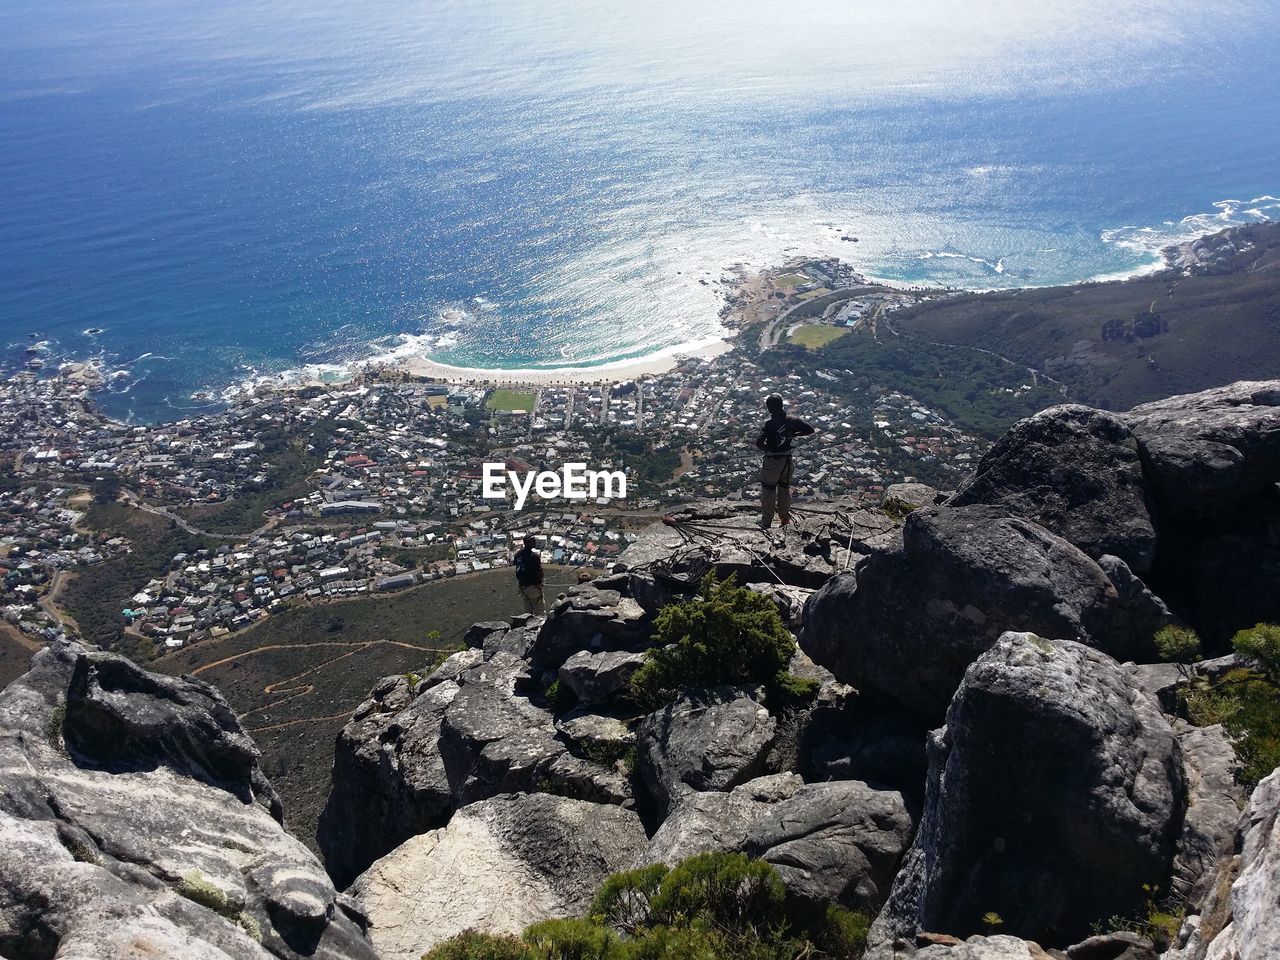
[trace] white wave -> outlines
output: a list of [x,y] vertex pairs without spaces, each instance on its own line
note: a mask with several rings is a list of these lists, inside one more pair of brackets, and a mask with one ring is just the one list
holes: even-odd
[[1267,194],[1248,200],[1224,199],[1211,204],[1215,211],[1189,215],[1178,220],[1170,220],[1154,226],[1127,225],[1102,231],[1100,238],[1102,242],[1131,252],[1142,258],[1141,262],[1131,270],[1116,271],[1089,278],[1097,281],[1121,279],[1157,272],[1165,267],[1164,250],[1228,228],[1269,221],[1280,217],[1280,198]]

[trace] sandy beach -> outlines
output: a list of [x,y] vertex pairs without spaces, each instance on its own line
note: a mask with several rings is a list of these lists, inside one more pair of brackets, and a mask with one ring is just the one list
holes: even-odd
[[647,357],[593,366],[531,369],[490,369],[455,366],[440,363],[425,357],[413,357],[378,366],[377,370],[402,372],[411,377],[455,383],[476,383],[539,387],[619,381],[664,373],[672,369],[681,361],[688,358],[707,359],[720,355],[731,349],[732,344],[725,340],[718,339],[665,350]]

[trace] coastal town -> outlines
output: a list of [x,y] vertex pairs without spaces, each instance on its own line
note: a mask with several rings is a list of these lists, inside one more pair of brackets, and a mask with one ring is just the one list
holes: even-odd
[[[120,424],[93,411],[93,383],[78,366],[58,373],[21,370],[0,386],[0,608],[6,627],[41,642],[75,630],[74,619],[60,615],[54,592],[59,579],[136,550],[129,538],[93,528],[94,511],[127,509],[144,513],[185,536],[191,549],[156,558],[156,566],[111,612],[124,634],[160,652],[242,629],[287,607],[403,590],[436,580],[504,566],[526,533],[538,534],[546,561],[592,573],[608,568],[634,533],[692,498],[757,498],[757,437],[764,396],[777,391],[818,433],[797,451],[795,498],[878,497],[889,483],[918,478],[951,488],[986,445],[908,394],[877,384],[849,387],[857,372],[814,360],[809,375],[779,374],[762,363],[766,341],[820,342],[871,321],[909,299],[880,289],[865,293],[861,279],[819,261],[773,273],[750,302],[730,300],[730,309],[751,314],[737,348],[711,358],[685,357],[664,371],[596,382],[453,382],[386,367],[368,369],[347,382],[255,391],[215,414],[150,425]],[[482,464],[497,461],[511,471],[553,470],[574,462],[627,475],[628,494],[585,501],[531,499],[524,509],[482,496]]]

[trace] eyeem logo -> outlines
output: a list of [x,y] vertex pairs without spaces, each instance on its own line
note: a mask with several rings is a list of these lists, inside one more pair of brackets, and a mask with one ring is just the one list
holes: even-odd
[[505,488],[509,485],[515,495],[515,510],[522,510],[531,491],[544,500],[560,498],[574,500],[603,497],[621,499],[626,497],[627,481],[624,471],[596,471],[579,462],[564,464],[560,471],[527,471],[522,478],[518,471],[507,470],[504,463],[485,462],[483,466],[483,485],[482,496],[487,499],[504,499],[508,495]]

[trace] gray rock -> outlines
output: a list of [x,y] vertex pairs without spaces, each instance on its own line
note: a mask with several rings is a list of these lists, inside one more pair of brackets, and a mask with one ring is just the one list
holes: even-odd
[[1156,534],[1136,439],[1120,416],[1078,405],[1063,405],[1044,410],[1010,428],[981,459],[976,473],[949,502],[953,506],[983,504],[999,507],[1008,515],[1034,521],[1096,558],[1108,553],[1121,557],[1132,569],[1142,572],[1150,570],[1156,551]]
[[1136,933],[1124,931],[1092,936],[1066,949],[1067,960],[1158,960],[1157,952],[1152,942]]
[[639,603],[615,590],[601,590],[590,583],[569,588],[563,598],[554,604],[528,652],[529,659],[541,669],[556,669],[576,651],[596,652],[626,650],[637,651],[647,646],[652,634],[652,623]]
[[60,641],[35,656],[31,671],[0,692],[0,767],[4,772],[0,803],[0,952],[9,957],[60,957],[72,960],[122,960],[147,956],[207,960],[267,960],[272,957],[374,960],[358,907],[335,891],[319,862],[280,822],[279,802],[257,765],[258,752],[217,690],[199,681],[153,675],[120,657]]
[[696,792],[685,794],[653,835],[637,866],[659,862],[672,866],[693,855],[706,852],[741,852],[745,849],[748,832],[772,807],[794,795],[803,785],[803,780],[795,773],[781,773],[751,780],[726,792]]
[[485,621],[472,624],[463,634],[462,642],[465,646],[475,648],[483,648],[487,639],[492,636],[502,634],[511,628],[511,624],[505,621]]
[[941,718],[967,667],[1006,630],[1022,629],[1077,639],[1126,659],[1143,659],[1151,639],[1125,636],[1116,632],[1117,592],[1102,570],[1076,547],[1027,520],[1004,517],[994,507],[924,508],[908,516],[901,551],[868,556],[853,573],[836,577],[813,596],[806,609],[801,646],[814,660],[866,695],[883,697],[927,718]]
[[1177,847],[1172,880],[1172,893],[1195,912],[1203,905],[1210,892],[1218,865],[1232,855],[1236,824],[1246,796],[1238,782],[1240,767],[1234,749],[1221,726],[1195,727],[1177,720],[1175,726],[1182,753],[1187,794],[1187,806]]
[[1236,827],[1235,848],[1238,852],[1220,862],[1207,899],[1201,912],[1188,918],[1174,948],[1163,955],[1166,960],[1269,960],[1280,955],[1280,911],[1275,907],[1280,901],[1280,770],[1276,770],[1258,785]]
[[900,793],[856,781],[808,784],[767,810],[748,830],[744,845],[746,853],[774,865],[790,895],[803,904],[819,909],[832,902],[870,913],[882,906],[904,853],[912,839],[915,824]]
[[635,742],[635,734],[625,723],[614,717],[591,713],[572,713],[555,721],[557,731],[575,753],[585,756],[605,756],[619,759]]
[[941,498],[937,488],[921,483],[915,482],[901,482],[888,485],[881,499],[881,506],[891,512],[908,512],[923,507],[936,505]]
[[[489,656],[474,648],[456,654],[412,689],[404,676],[381,680],[372,698],[359,708],[337,739],[332,787],[316,836],[334,880],[344,886],[376,859],[412,836],[444,825],[457,807],[501,793],[538,789],[604,802],[631,803],[630,780],[613,767],[571,755],[551,713],[528,699],[533,685],[526,662],[500,650]],[[530,628],[508,630],[506,638]]]
[[353,885],[350,892],[369,917],[371,938],[383,960],[417,960],[435,945],[468,929],[491,933],[517,933],[532,923],[551,918],[582,915],[600,883],[611,873],[627,868],[647,842],[639,819],[632,811],[542,794],[501,795],[460,809],[446,827],[412,838],[373,865]]
[[588,706],[600,704],[626,693],[631,678],[645,662],[644,654],[621,651],[613,651],[596,654],[585,651],[579,651],[568,658],[559,668],[558,677],[561,683],[569,687],[581,703]]
[[724,688],[714,691],[692,691],[644,719],[637,730],[638,768],[663,817],[687,793],[698,791],[726,791],[764,773],[765,757],[777,730],[777,723],[754,692],[738,688]]
[[[1117,591],[1117,608],[1115,618],[1115,633],[1135,639],[1135,649],[1141,649],[1137,642],[1145,638],[1150,638],[1163,628],[1178,622],[1162,599],[1154,594],[1132,571],[1121,558],[1105,554],[1096,561]],[[1155,654],[1154,646],[1141,651],[1148,656]]]
[[810,588],[783,585],[775,583],[753,583],[746,586],[753,591],[760,593],[772,599],[777,607],[785,625],[790,629],[795,630],[799,628],[802,621],[804,606],[814,591]]
[[1025,633],[1006,635],[970,668],[947,714],[947,726],[931,737],[930,774],[920,829],[884,909],[873,926],[872,942],[879,945],[929,929],[964,935],[980,930],[987,911],[999,914],[1009,932],[1041,942],[1068,943],[1090,933],[1090,924],[1115,916],[1136,916],[1145,884],[1158,887],[1169,876],[1183,814],[1184,787],[1179,742],[1151,699],[1133,688],[1122,668],[1102,653],[1075,642],[1051,640]]
[[[975,935],[966,940],[953,943],[927,943],[913,952],[909,949],[900,951],[888,946],[873,948],[864,955],[864,960],[898,960],[908,956],[916,960],[1054,960],[1054,956],[1045,951],[1039,944],[1008,935],[981,936]],[[938,938],[950,940],[956,938]]]
[[1251,382],[1244,381],[1194,394],[1177,396],[1139,406],[1120,417],[1138,438],[1146,464],[1146,473],[1162,510],[1174,519],[1220,519],[1236,513],[1269,494],[1280,474],[1280,381]]

